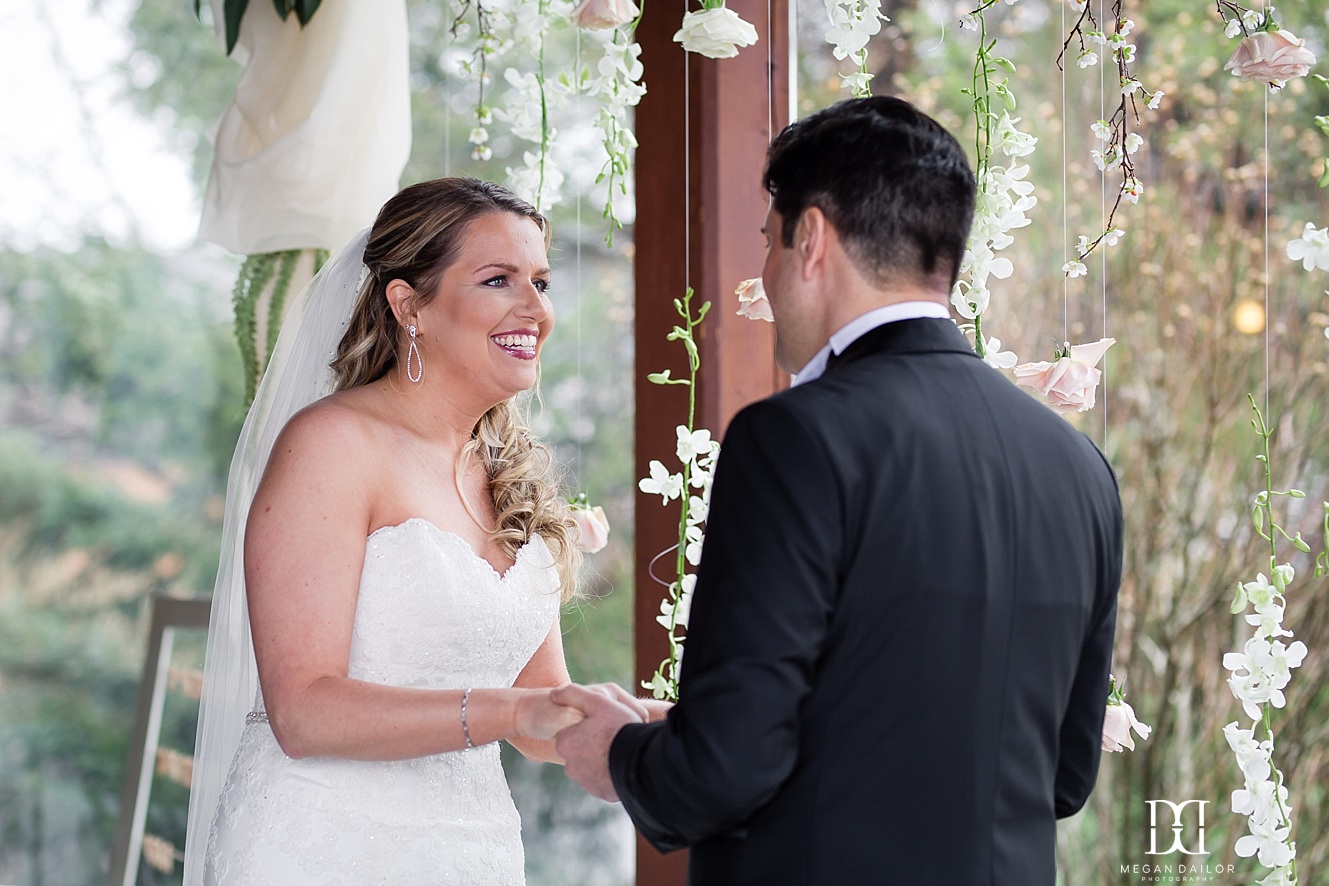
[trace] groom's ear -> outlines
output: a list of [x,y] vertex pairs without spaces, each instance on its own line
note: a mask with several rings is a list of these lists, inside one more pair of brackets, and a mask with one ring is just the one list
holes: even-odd
[[809,206],[801,214],[796,224],[793,241],[793,248],[797,257],[802,278],[808,281],[821,271],[827,255],[827,250],[831,229],[828,221],[821,209],[815,206]]

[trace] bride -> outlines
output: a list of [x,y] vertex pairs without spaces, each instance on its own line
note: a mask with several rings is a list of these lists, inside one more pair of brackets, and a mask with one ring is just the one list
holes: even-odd
[[[408,187],[385,204],[372,227],[341,250],[293,304],[232,463],[222,563],[213,605],[186,854],[185,884],[519,884],[525,881],[519,822],[500,765],[497,740],[506,739],[532,760],[560,762],[551,738],[581,715],[549,700],[551,689],[568,683],[557,612],[574,588],[580,553],[548,451],[522,422],[514,399],[536,382],[541,348],[553,326],[546,220],[535,209],[496,185],[471,179],[442,179]],[[647,708],[619,689],[619,699],[646,718]]]

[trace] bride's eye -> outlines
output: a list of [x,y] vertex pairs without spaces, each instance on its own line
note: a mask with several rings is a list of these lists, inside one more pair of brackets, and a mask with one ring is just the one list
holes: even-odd
[[483,286],[498,288],[503,287],[507,285],[507,275],[500,275],[487,280],[482,283]]
[[532,281],[532,282],[536,289],[542,294],[546,294],[550,291],[551,281],[546,279],[538,278]]

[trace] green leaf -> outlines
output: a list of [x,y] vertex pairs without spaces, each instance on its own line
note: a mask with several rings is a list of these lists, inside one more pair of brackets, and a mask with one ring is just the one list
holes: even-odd
[[301,22],[302,26],[307,25],[319,7],[321,0],[296,0],[296,12]]
[[224,0],[223,13],[226,41],[226,51],[229,56],[232,52],[238,39],[238,34],[240,23],[248,4],[248,0]]
[[1329,160],[1326,160],[1325,167],[1318,181],[1318,186],[1324,188],[1329,185]]

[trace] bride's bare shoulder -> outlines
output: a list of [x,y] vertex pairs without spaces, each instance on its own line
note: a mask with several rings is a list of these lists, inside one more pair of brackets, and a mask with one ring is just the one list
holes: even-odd
[[281,432],[274,445],[272,461],[281,461],[293,456],[302,460],[308,459],[324,469],[351,466],[367,467],[373,463],[382,438],[384,417],[359,390],[334,393],[302,409],[291,418]]

